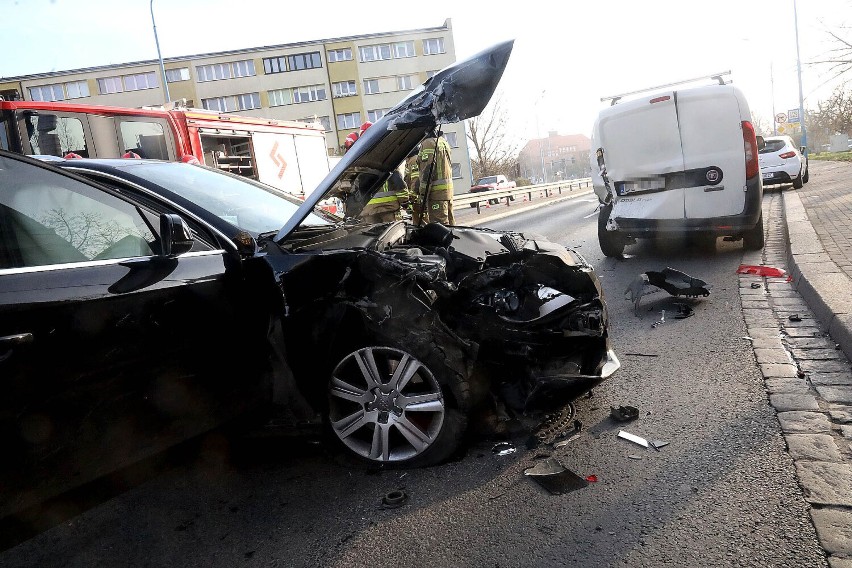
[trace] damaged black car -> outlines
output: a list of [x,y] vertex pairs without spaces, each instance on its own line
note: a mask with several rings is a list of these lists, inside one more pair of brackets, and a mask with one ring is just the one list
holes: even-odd
[[[4,245],[0,253],[4,303],[0,307],[0,361],[14,386],[0,416],[5,442],[15,459],[18,483],[32,470],[50,470],[62,456],[75,456],[59,472],[82,480],[239,415],[286,415],[295,422],[322,419],[340,446],[366,462],[405,466],[435,464],[449,457],[458,447],[472,409],[497,399],[514,413],[560,407],[594,387],[620,368],[609,342],[605,298],[594,269],[575,251],[531,235],[428,223],[419,227],[403,221],[368,225],[356,214],[416,145],[443,125],[478,115],[490,99],[512,50],[507,41],[438,73],[373,125],[304,203],[260,183],[195,165],[141,160],[71,160],[43,164],[0,152],[5,177],[0,195]],[[346,200],[346,219],[326,213],[318,204],[332,197]],[[95,214],[106,206],[113,217],[100,221]]]

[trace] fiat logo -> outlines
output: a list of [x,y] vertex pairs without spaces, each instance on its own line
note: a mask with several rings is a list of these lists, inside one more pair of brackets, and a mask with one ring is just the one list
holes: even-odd
[[706,178],[709,184],[715,184],[719,182],[721,176],[721,172],[718,169],[712,168],[706,172]]

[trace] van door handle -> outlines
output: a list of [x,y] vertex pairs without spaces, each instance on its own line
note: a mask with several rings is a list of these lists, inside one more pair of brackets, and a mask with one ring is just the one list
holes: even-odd
[[32,333],[22,333],[1,337],[0,338],[0,347],[6,347],[6,352],[0,354],[0,364],[9,358],[10,358],[13,353],[13,347],[31,343],[34,341]]

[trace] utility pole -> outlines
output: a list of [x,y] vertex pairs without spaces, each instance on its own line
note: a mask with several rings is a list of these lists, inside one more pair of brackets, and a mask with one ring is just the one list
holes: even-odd
[[163,60],[160,49],[153,9],[153,0],[150,0],[150,9],[154,34],[158,57],[162,78],[165,99],[165,103],[170,102],[170,97]]
[[801,71],[801,63],[799,47],[798,21],[797,14],[797,5],[796,0],[793,0],[797,58],[798,87],[799,89],[799,121],[802,133],[801,146],[805,147],[804,151],[806,156],[809,153],[807,147],[807,135],[805,121],[805,115],[803,103],[803,93]]

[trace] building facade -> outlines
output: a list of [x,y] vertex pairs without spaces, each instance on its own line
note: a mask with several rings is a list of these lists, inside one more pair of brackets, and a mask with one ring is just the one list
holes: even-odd
[[558,181],[565,179],[582,178],[590,176],[590,139],[583,134],[561,135],[554,131],[550,131],[547,138],[534,139],[529,141],[519,153],[519,165],[521,177],[539,183]]
[[[341,155],[344,138],[366,121],[374,122],[437,71],[456,61],[451,22],[448,18],[440,27],[362,35],[169,58],[164,59],[165,77],[170,101],[186,100],[187,106],[258,117],[321,123],[325,130],[329,155]],[[126,107],[158,106],[167,101],[158,60],[147,61],[5,78],[0,78],[0,96],[35,101],[58,101]],[[465,191],[471,186],[469,159],[463,123],[445,126],[445,134],[452,147],[453,175],[456,188]]]

